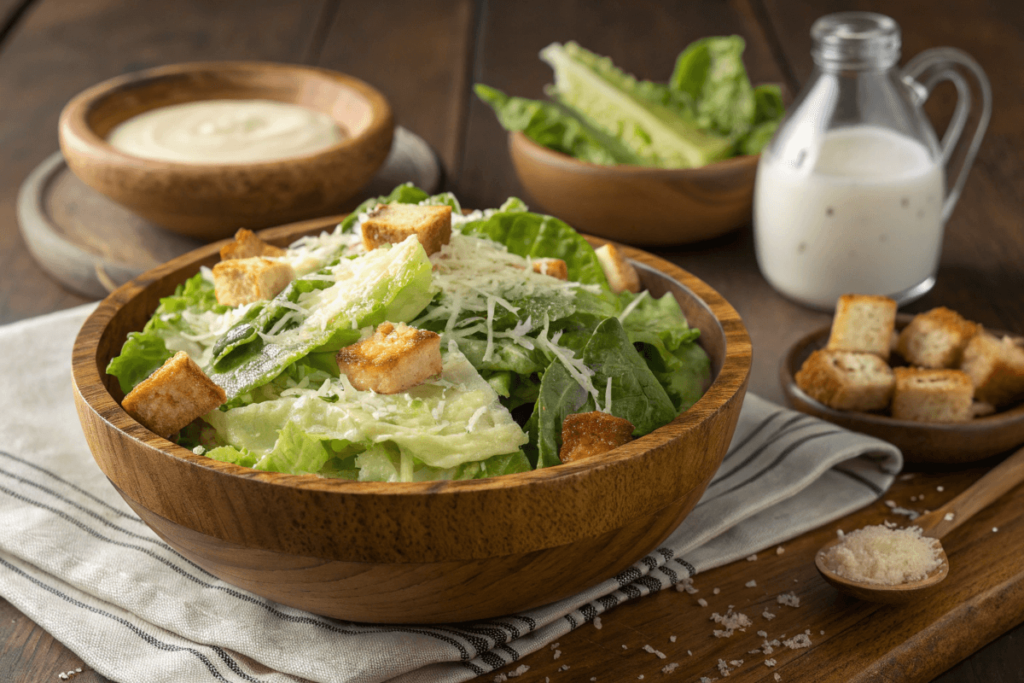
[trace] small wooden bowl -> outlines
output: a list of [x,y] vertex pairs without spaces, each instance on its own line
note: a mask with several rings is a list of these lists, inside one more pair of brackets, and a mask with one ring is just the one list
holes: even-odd
[[[981,460],[1006,451],[1024,442],[1024,404],[1010,408],[989,416],[976,418],[970,422],[941,424],[899,420],[880,414],[835,410],[806,395],[795,383],[795,374],[812,352],[825,346],[830,333],[829,325],[807,335],[793,345],[780,364],[780,381],[788,402],[797,410],[823,419],[850,430],[874,436],[896,445],[903,453],[906,461],[920,463],[965,464]],[[911,321],[912,315],[898,314],[896,327],[899,331]],[[996,335],[1009,334],[995,330],[988,330]]]
[[759,156],[742,156],[691,169],[659,169],[628,165],[605,166],[581,161],[538,144],[519,131],[509,135],[509,149],[517,175],[526,192],[547,211],[573,225],[605,238],[643,246],[666,246],[695,242],[716,237],[748,224],[751,219],[755,175]]
[[[223,580],[278,602],[332,617],[369,622],[455,622],[513,613],[564,598],[612,577],[658,546],[693,508],[722,461],[737,421],[751,368],[750,339],[736,311],[705,283],[661,259],[623,246],[653,295],[672,292],[692,324],[701,330],[701,343],[711,358],[714,381],[700,401],[673,422],[598,459],[484,480],[410,483],[370,483],[261,472],[199,456],[151,433],[121,409],[118,382],[103,371],[131,331],[140,330],[159,301],[202,265],[213,266],[219,245],[209,245],[153,270],[114,291],[85,322],[74,344],[73,366],[76,406],[95,460],[129,505],[167,542],[186,557]],[[336,224],[335,217],[264,231],[262,238],[281,246]]]
[[[209,241],[227,237],[241,227],[256,229],[335,212],[368,182],[386,158],[391,145],[394,126],[392,112],[384,96],[361,80],[327,70],[307,66],[254,62],[211,62],[164,66],[118,77],[95,85],[76,96],[65,106],[59,121],[60,147],[71,170],[87,185],[152,222],[180,234]],[[208,99],[265,99],[302,105],[331,115],[348,137],[337,144],[314,154],[260,163],[232,164],[189,164],[146,159],[119,152],[105,141],[113,127],[133,116],[158,107]]]

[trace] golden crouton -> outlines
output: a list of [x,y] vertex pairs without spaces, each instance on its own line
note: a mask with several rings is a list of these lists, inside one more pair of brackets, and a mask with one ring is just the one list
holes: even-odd
[[796,385],[812,398],[830,407],[841,410],[868,411],[884,409],[888,407],[894,384],[893,373],[885,361],[875,354],[820,349],[815,351],[809,356],[795,376]]
[[910,364],[927,368],[953,368],[959,365],[963,352],[971,338],[981,330],[981,326],[966,320],[954,311],[944,307],[939,307],[915,316],[911,322],[900,334],[897,350],[904,359]]
[[212,269],[214,280],[216,298],[219,304],[229,306],[238,306],[272,298],[282,291],[294,279],[295,273],[290,264],[280,261],[274,261],[261,257],[252,257],[218,262]]
[[559,458],[564,463],[600,455],[631,441],[634,427],[630,421],[602,412],[594,411],[586,413],[571,414],[566,417],[562,426],[562,445],[559,452]]
[[636,270],[621,254],[614,245],[608,243],[595,251],[603,271],[613,292],[618,293],[627,290],[634,293],[640,292],[641,288],[640,278]]
[[892,400],[892,417],[899,419],[937,423],[962,422],[969,421],[973,416],[972,398],[973,387],[967,374],[959,370],[898,367],[894,369],[895,387]]
[[169,437],[196,419],[223,404],[226,400],[225,391],[208,378],[196,363],[183,351],[179,351],[144,381],[138,384],[123,400],[122,406],[128,414],[159,436]]
[[234,241],[223,246],[220,251],[220,260],[243,259],[259,256],[270,257],[278,257],[286,255],[286,250],[266,243],[249,230],[245,229],[240,229],[236,232]]
[[1024,349],[1013,343],[1012,339],[1005,337],[1001,340],[992,335],[981,333],[972,338],[964,350],[960,367],[970,378],[974,387],[975,398],[999,408],[1024,400]]
[[397,244],[402,242],[411,235],[415,235],[429,256],[435,253],[449,242],[451,234],[451,206],[425,206],[396,203],[397,204],[379,205],[368,213],[362,224],[362,235],[364,247],[369,251],[386,243]]
[[336,357],[340,371],[345,374],[356,389],[384,394],[400,393],[420,384],[428,378],[442,372],[442,360],[440,350],[440,335],[433,332],[414,328],[401,323],[394,325],[388,321],[380,324],[372,336],[340,350]]
[[565,260],[554,258],[539,258],[532,261],[532,268],[534,272],[544,275],[550,276],[560,280],[568,281],[568,269]]
[[833,350],[873,353],[884,359],[889,358],[897,307],[896,302],[888,297],[868,295],[843,295],[838,301],[831,329],[831,333],[826,348]]

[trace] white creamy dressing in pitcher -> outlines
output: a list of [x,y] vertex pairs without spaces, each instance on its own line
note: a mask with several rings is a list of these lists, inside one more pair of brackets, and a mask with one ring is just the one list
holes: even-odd
[[307,155],[323,150],[343,140],[346,135],[329,115],[297,105],[268,100],[204,100],[157,108],[128,119],[112,130],[107,141],[120,151],[143,158],[191,164],[256,163]]
[[840,295],[851,293],[893,295],[918,284],[935,274],[943,236],[942,211],[944,192],[944,169],[922,144],[885,128],[863,125],[827,131],[814,159],[803,159],[799,165],[763,159],[757,172],[754,213],[757,256],[760,268],[771,284],[782,293],[805,304],[831,309]]

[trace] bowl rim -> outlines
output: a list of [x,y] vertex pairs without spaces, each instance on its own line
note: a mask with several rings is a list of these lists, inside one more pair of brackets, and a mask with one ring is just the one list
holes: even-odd
[[[1024,428],[1024,402],[1005,410],[986,416],[973,418],[970,422],[954,423],[931,423],[898,419],[886,415],[856,411],[845,411],[832,408],[811,397],[796,384],[794,368],[808,349],[824,348],[822,341],[827,339],[831,329],[831,323],[808,333],[792,344],[783,356],[779,366],[779,379],[787,399],[795,398],[812,406],[823,415],[848,422],[857,422],[890,428],[897,428],[917,433],[938,433],[979,434],[1018,423]],[[898,313],[896,323],[897,331],[907,325],[914,316],[906,313]],[[1021,336],[1004,330],[985,327],[985,331],[1000,336]]]
[[[122,308],[152,285],[179,269],[193,268],[196,273],[203,261],[214,259],[227,240],[221,240],[193,250],[143,274],[113,291],[87,318],[76,336],[72,353],[72,370],[74,389],[84,403],[104,421],[128,437],[165,455],[211,471],[272,486],[357,496],[388,496],[415,497],[426,493],[458,495],[491,490],[510,490],[546,482],[574,480],[590,472],[615,467],[662,448],[714,418],[720,410],[745,393],[751,370],[752,348],[750,337],[738,313],[719,293],[695,276],[669,262],[641,250],[612,242],[632,260],[641,257],[641,265],[649,265],[690,293],[694,301],[709,312],[722,332],[724,352],[719,373],[699,400],[669,423],[616,449],[598,461],[587,459],[551,467],[475,480],[408,482],[365,482],[320,477],[314,474],[298,475],[259,471],[199,455],[153,433],[129,416],[107,389],[99,368],[97,353],[100,340],[112,319]],[[328,230],[345,218],[347,214],[303,221],[265,230],[257,234],[267,241],[289,243],[302,236]],[[593,247],[612,241],[583,234]]]
[[[389,103],[382,93],[366,82],[353,76],[322,67],[260,60],[210,60],[161,65],[112,77],[93,85],[78,93],[64,106],[59,117],[58,128],[62,149],[66,140],[87,149],[103,163],[109,164],[142,166],[174,173],[216,173],[258,172],[289,164],[307,162],[355,147],[379,134],[382,128],[394,128],[393,114]],[[112,146],[88,124],[88,114],[105,98],[128,91],[158,79],[200,72],[223,72],[259,73],[268,71],[293,72],[319,76],[338,83],[359,94],[371,108],[371,118],[364,130],[357,135],[351,135],[326,148],[307,154],[257,162],[217,163],[188,163],[155,159],[128,154]]]
[[718,172],[728,172],[758,164],[761,155],[739,155],[712,162],[703,166],[684,168],[660,168],[629,164],[599,164],[576,158],[540,144],[521,131],[508,131],[510,149],[518,146],[534,157],[552,166],[574,171],[603,172],[607,174],[621,174],[640,177],[645,176],[663,177],[667,175],[676,175],[683,179],[693,176],[705,175],[711,170]]

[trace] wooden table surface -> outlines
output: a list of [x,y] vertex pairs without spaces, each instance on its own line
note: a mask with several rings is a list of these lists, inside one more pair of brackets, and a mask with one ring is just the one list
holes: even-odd
[[[995,108],[988,134],[948,228],[936,288],[906,310],[914,312],[945,304],[986,325],[1024,334],[1024,13],[1018,0],[850,0],[725,0],[706,2],[543,0],[394,0],[389,2],[252,0],[195,0],[118,2],[114,0],[0,0],[0,324],[84,303],[83,299],[50,280],[31,258],[19,234],[15,214],[17,191],[26,174],[57,148],[56,124],[60,109],[71,96],[91,84],[122,73],[171,62],[218,59],[254,59],[317,64],[361,77],[378,87],[391,100],[398,122],[431,142],[445,163],[448,185],[468,207],[489,207],[522,192],[511,167],[504,134],[490,110],[469,94],[472,82],[483,82],[521,96],[540,97],[551,72],[536,56],[547,43],[574,39],[640,77],[666,80],[679,50],[698,36],[737,33],[747,40],[746,62],[754,82],[780,82],[791,99],[811,72],[809,28],[816,16],[844,9],[876,10],[892,15],[904,29],[904,56],[933,46],[954,45],[973,55],[992,78]],[[765,283],[756,266],[749,227],[710,243],[658,252],[716,287],[739,310],[751,332],[756,354],[750,390],[781,402],[776,367],[785,347],[829,318],[786,302]],[[1018,682],[1024,679],[1024,611],[999,609],[998,603],[974,626],[980,635],[935,659],[941,664],[879,673],[877,680]],[[561,639],[566,663],[601,662],[600,680],[637,680],[636,662],[608,652],[624,637],[640,648],[639,636],[662,642],[693,615],[680,607],[680,594],[668,590],[607,614],[604,631],[583,628]],[[83,662],[5,601],[0,600],[0,681],[49,681]],[[772,567],[824,596],[810,565],[814,546],[832,533],[828,528],[799,541]],[[533,669],[520,680],[588,680],[598,672],[592,666],[559,673],[548,652],[521,659]],[[939,127],[947,122],[954,94],[940,87],[927,109]],[[785,680],[823,680],[828,658],[792,667]],[[917,482],[958,480],[965,486],[983,470],[976,468],[958,473],[923,474]],[[106,680],[88,669],[75,679],[83,683]],[[861,519],[882,517],[878,510],[862,513]],[[889,495],[910,493],[907,482]]]

